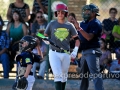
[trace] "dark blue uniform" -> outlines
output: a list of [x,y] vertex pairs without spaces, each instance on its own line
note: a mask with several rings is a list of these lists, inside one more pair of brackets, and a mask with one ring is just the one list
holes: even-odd
[[90,33],[94,34],[94,37],[90,40],[89,41],[82,36],[80,32],[79,31],[80,42],[81,40],[80,49],[82,52],[81,62],[82,68],[82,72],[84,75],[82,78],[80,89],[81,90],[88,90],[89,84],[89,78],[88,80],[89,76],[88,74],[89,72],[91,76],[92,76],[95,88],[95,90],[104,90],[103,85],[102,79],[103,78],[99,77],[100,69],[99,64],[99,60],[97,54],[93,53],[93,51],[99,50],[100,45],[99,44],[99,38],[101,34],[102,28],[101,22],[97,19],[96,18],[88,22],[84,22],[84,21],[80,23],[81,28],[89,34]]
[[[16,80],[20,77],[23,77],[24,76],[22,72],[22,74],[18,74],[21,73],[22,71],[21,69],[20,71],[18,70],[19,68],[20,67],[27,67],[28,64],[32,65],[34,62],[34,58],[32,53],[30,52],[24,51],[26,52],[23,52],[16,57],[17,67],[17,73],[19,77],[18,76]],[[26,78],[28,82],[28,86],[26,90],[32,90],[33,85],[35,81],[35,78],[32,71],[30,71],[30,72],[27,78]],[[23,69],[25,68],[21,68]]]
[[92,48],[99,48],[100,46],[99,41],[98,43],[99,39],[100,35],[101,35],[102,29],[101,22],[97,19],[93,19],[92,21],[88,22],[84,22],[84,21],[80,23],[80,25],[83,29],[85,31],[88,33],[93,33],[94,34],[94,38],[93,39],[89,41],[83,37],[80,33],[81,32],[78,33],[80,38],[81,43],[80,46],[80,50],[84,50]]
[[[27,64],[32,64],[33,66],[34,61],[33,54],[29,52],[23,52],[16,57],[17,66],[21,65],[19,66],[23,67],[27,67]],[[33,75],[33,73],[31,71],[29,75]]]

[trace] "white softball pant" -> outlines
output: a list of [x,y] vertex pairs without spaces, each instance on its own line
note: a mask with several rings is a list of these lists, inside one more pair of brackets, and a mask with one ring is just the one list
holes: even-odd
[[50,65],[54,75],[54,82],[58,81],[65,82],[67,81],[68,74],[68,70],[70,65],[70,60],[71,56],[69,54],[65,53],[61,53],[53,51],[50,49],[49,52],[49,59]]
[[28,75],[27,79],[28,83],[28,86],[26,90],[32,90],[34,82],[35,82],[35,77],[32,75]]

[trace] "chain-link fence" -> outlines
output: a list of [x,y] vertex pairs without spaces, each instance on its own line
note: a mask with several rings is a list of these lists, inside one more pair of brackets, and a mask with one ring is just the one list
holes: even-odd
[[[97,17],[102,23],[103,27],[103,31],[101,35],[102,35],[102,39],[103,37],[107,42],[108,48],[112,51],[110,52],[115,53],[116,48],[119,48],[120,46],[120,34],[119,32],[120,28],[119,24],[120,20],[119,22],[120,12],[119,13],[120,5],[120,0],[90,0],[90,3],[94,3],[95,4],[99,7],[99,11],[100,15],[101,16]],[[113,59],[116,59],[116,56],[113,55]]]

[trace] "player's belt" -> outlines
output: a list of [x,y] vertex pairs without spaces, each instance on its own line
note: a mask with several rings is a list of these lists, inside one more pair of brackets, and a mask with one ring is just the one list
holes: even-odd
[[[65,51],[63,50],[56,50],[52,49],[52,51],[58,52],[61,53],[65,53]],[[68,52],[69,52],[69,50],[65,50]]]

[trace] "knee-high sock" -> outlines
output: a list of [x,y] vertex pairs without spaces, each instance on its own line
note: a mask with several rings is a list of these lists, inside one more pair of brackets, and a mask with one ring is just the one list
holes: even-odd
[[61,81],[57,81],[59,82],[55,82],[55,86],[56,90],[62,90],[62,85]]
[[61,90],[65,90],[66,82],[62,82],[61,86],[62,86]]

